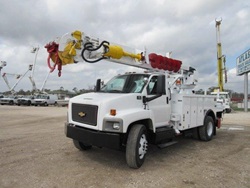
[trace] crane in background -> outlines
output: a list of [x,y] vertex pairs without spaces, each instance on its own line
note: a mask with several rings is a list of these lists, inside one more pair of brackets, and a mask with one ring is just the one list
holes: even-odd
[[38,94],[43,93],[47,93],[44,90],[46,83],[51,72],[51,71],[50,69],[46,76],[40,89],[41,90],[37,89],[34,78],[34,74],[36,63],[38,53],[39,49],[39,46],[36,47],[34,47],[31,49],[31,53],[35,53],[35,59],[34,59],[32,71],[30,76],[29,77],[30,80],[32,84],[32,92]]
[[216,24],[216,32],[217,48],[217,61],[218,77],[218,87],[220,91],[224,91],[224,87],[223,72],[224,70],[225,78],[225,83],[227,83],[227,74],[225,65],[226,59],[225,55],[222,55],[222,47],[220,37],[220,27],[222,20],[222,19],[218,20],[215,20]]
[[[13,94],[15,94],[15,90],[14,90],[15,88],[18,84],[28,72],[32,70],[33,65],[29,65],[28,69],[23,75],[19,74],[5,73],[4,72],[2,76],[6,84],[9,89],[9,91]],[[8,81],[7,75],[8,76],[14,76],[17,80],[13,86],[11,87]]]
[[37,47],[33,47],[31,51],[31,53],[35,53],[35,57],[32,67],[31,76],[30,74],[29,78],[32,84],[32,92],[37,92],[38,91],[34,80],[34,74],[36,62],[37,56],[39,50],[39,46]]
[[[39,49],[39,46],[35,47],[32,47],[31,52],[31,53],[35,53],[35,57],[33,63],[34,64],[30,64],[27,71],[23,74],[10,73],[6,73],[6,72],[2,74],[3,79],[5,82],[9,90],[12,94],[14,94],[16,93],[14,89],[23,78],[29,71],[31,72],[29,78],[30,81],[32,85],[32,93],[35,94],[46,93],[44,90],[45,86],[49,76],[52,71],[50,69],[48,72],[46,76],[40,89],[37,89],[37,87],[34,79],[36,62],[37,62],[37,57]],[[0,72],[7,64],[7,62],[5,61],[1,61],[0,64]],[[12,87],[8,79],[11,77],[16,79],[16,81],[15,83]]]
[[[227,73],[225,64],[226,60],[226,59],[225,55],[222,55],[222,47],[220,37],[220,27],[222,20],[222,19],[218,20],[215,20],[216,24],[216,31],[217,49],[217,58],[218,84],[218,90],[211,93],[213,95],[217,95],[217,102],[222,103],[224,112],[229,113],[231,112],[229,92],[224,91],[224,80],[225,78],[225,83],[227,83]],[[223,80],[223,70],[225,75]]]
[[40,93],[45,93],[46,95],[46,92],[44,91],[46,83],[51,72],[52,72],[50,69],[46,76],[40,89]]
[[7,62],[5,61],[1,61],[0,64],[0,73],[2,69],[2,68],[7,65]]

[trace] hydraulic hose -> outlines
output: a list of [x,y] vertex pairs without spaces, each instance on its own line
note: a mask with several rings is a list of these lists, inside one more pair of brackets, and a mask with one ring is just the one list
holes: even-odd
[[85,55],[85,51],[90,51],[90,52],[99,50],[103,45],[106,49],[106,46],[104,45],[109,45],[109,42],[105,41],[103,41],[97,48],[93,48],[93,44],[91,42],[85,43],[84,48],[81,53],[81,58],[82,56],[83,60],[89,63],[95,63],[103,59],[107,59],[107,57],[103,57],[93,60],[87,60],[89,59],[85,58],[84,53]]

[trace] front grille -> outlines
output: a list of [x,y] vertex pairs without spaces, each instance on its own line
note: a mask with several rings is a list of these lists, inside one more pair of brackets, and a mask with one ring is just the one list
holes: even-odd
[[72,117],[73,121],[78,122],[95,126],[97,125],[97,120],[98,106],[82,104],[72,103]]

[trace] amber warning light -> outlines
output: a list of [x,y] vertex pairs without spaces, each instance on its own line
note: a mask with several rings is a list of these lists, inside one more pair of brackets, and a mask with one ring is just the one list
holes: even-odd
[[113,116],[117,115],[116,114],[116,109],[111,109],[110,111],[110,115]]

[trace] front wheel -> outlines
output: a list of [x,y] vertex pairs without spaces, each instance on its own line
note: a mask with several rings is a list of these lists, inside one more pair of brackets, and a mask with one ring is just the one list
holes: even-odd
[[86,144],[76,140],[73,140],[73,143],[76,148],[82,151],[84,150],[88,150],[92,148],[92,145]]
[[129,167],[134,168],[140,168],[144,162],[148,147],[147,135],[145,126],[140,124],[137,124],[132,127],[129,133],[126,148],[126,161]]
[[198,128],[199,136],[202,141],[210,141],[212,138],[214,134],[215,125],[214,122],[213,118],[210,116],[206,116],[204,121],[204,125]]

